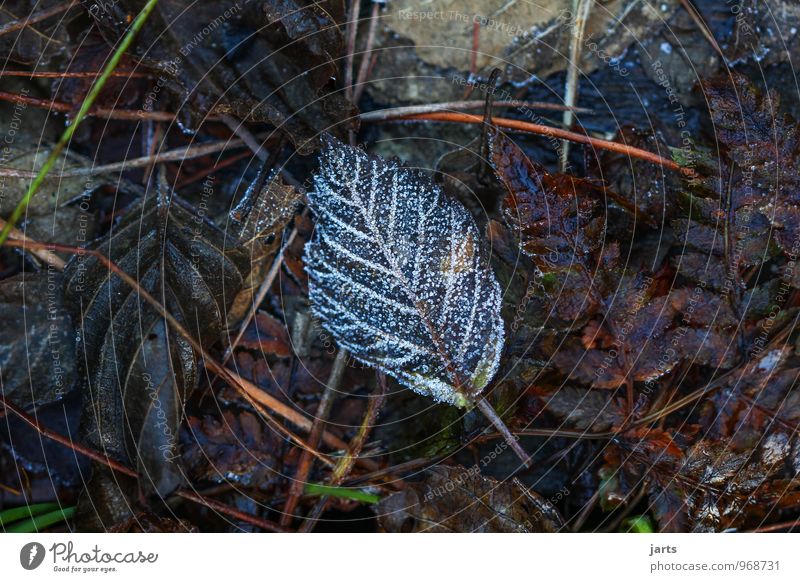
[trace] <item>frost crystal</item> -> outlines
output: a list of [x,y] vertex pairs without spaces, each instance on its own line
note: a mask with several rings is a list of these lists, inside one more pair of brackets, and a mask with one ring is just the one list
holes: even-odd
[[438,187],[423,174],[330,139],[323,151],[320,170],[314,180],[314,190],[307,195],[318,220],[312,240],[307,244],[305,261],[310,280],[309,295],[313,312],[342,347],[350,351],[354,357],[389,374],[414,391],[442,402],[463,406],[473,401],[496,373],[503,344],[503,322],[500,315],[501,291],[492,271],[474,220],[460,203],[446,198]]

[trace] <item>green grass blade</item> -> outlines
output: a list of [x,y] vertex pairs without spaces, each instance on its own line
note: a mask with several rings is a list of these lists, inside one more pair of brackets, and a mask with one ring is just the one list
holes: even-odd
[[75,507],[70,507],[39,515],[24,521],[16,523],[5,529],[7,533],[37,533],[53,525],[70,519],[75,513]]
[[103,87],[118,65],[123,55],[127,50],[153,10],[158,0],[149,0],[136,18],[109,60],[100,76],[96,79],[74,119],[66,128],[56,145],[52,150],[22,199],[15,208],[11,216],[0,234],[0,246],[5,243],[11,231],[25,212],[31,200],[38,190],[49,172],[55,164],[59,155],[70,141],[78,126],[91,108]]
[[324,485],[321,484],[307,483],[304,490],[307,495],[329,496],[349,499],[365,503],[375,504],[379,502],[381,498],[379,495],[367,493],[361,490],[357,489]]
[[7,509],[0,512],[0,527],[6,526],[11,523],[18,520],[32,517],[59,509],[59,504],[54,502],[43,503],[23,506]]

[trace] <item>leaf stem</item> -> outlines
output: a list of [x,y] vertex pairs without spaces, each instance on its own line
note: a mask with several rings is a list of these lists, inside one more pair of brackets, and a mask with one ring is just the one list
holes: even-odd
[[526,468],[530,468],[531,464],[530,457],[519,444],[515,436],[511,433],[509,429],[485,397],[477,400],[476,406],[500,433],[504,438],[506,442],[523,463]]
[[20,201],[0,234],[0,246],[5,242],[14,227],[25,212],[31,200],[38,190],[49,172],[55,164],[60,154],[70,141],[78,126],[84,118],[94,103],[103,87],[118,65],[123,55],[127,50],[155,7],[158,0],[149,0],[134,21],[106,65],[101,76],[96,79],[72,122],[68,125],[31,184],[24,197]]

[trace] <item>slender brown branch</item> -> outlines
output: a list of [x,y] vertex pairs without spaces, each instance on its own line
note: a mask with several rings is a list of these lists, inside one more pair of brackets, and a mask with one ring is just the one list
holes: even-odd
[[531,464],[530,456],[519,444],[516,438],[511,432],[485,397],[481,397],[476,401],[476,406],[501,434],[504,438],[506,442],[522,462],[526,468],[530,468]]
[[10,33],[40,22],[60,13],[67,11],[78,4],[78,0],[73,0],[68,2],[31,14],[23,19],[19,19],[15,21],[0,26],[0,36]]
[[[462,100],[456,101],[399,107],[383,109],[361,113],[358,118],[362,121],[369,122],[387,121],[412,115],[432,113],[446,111],[455,111],[484,108],[485,100]],[[493,101],[493,107],[502,108],[517,108],[521,110],[542,110],[563,111],[570,110],[580,113],[592,113],[591,109],[576,107],[569,107],[561,104],[542,102],[532,102],[521,100],[506,100],[502,101]]]
[[[651,152],[620,143],[600,139],[558,128],[512,119],[493,117],[493,121],[496,126],[560,139],[564,139],[601,149],[612,151],[660,165],[668,169],[681,172],[690,176],[695,175],[691,168],[684,168],[675,162]],[[406,120],[436,121],[471,124],[482,124],[484,121],[482,116],[462,113],[444,112],[413,115],[400,118]]]
[[[173,122],[176,118],[175,114],[167,112],[154,111],[99,108],[95,107],[88,110],[85,116],[90,116],[121,120],[135,121],[150,120],[168,122]],[[11,93],[4,91],[0,91],[0,100],[25,103],[26,105],[67,114],[77,112],[78,107],[72,104]],[[218,120],[218,116],[208,116],[205,120]]]
[[[130,169],[146,167],[153,164],[191,159],[235,148],[246,147],[244,141],[237,138],[192,145],[173,149],[151,156],[143,156],[119,162],[70,170],[59,173],[51,173],[44,179],[59,179],[71,177],[93,175],[130,170]],[[0,176],[26,179],[35,177],[37,172],[18,170],[11,168],[0,168]]]
[[137,474],[133,469],[92,449],[74,441],[42,425],[38,420],[7,400],[0,393],[0,404],[6,410],[11,412],[43,436],[67,447],[122,474],[135,478],[139,478]]
[[269,156],[257,139],[241,121],[227,114],[222,114],[220,117],[223,122],[248,146],[258,159],[265,163],[269,160]]
[[[101,76],[102,72],[53,72],[9,70],[7,71],[0,71],[0,77],[15,77],[38,78],[93,78]],[[126,71],[114,71],[109,75],[113,77],[136,78],[143,78],[150,77],[149,73]]]
[[347,98],[351,101],[353,100],[353,70],[358,18],[358,10],[361,3],[357,0],[350,0],[347,13],[346,34],[346,56],[344,80],[345,90]]
[[680,2],[684,8],[689,14],[700,30],[702,34],[721,58],[724,64],[727,60],[722,50],[704,19],[691,0],[680,0]]
[[600,497],[600,489],[599,486],[584,506],[571,528],[571,532],[578,532],[580,530],[599,501]]
[[[312,447],[317,447],[321,439],[324,424],[328,417],[345,370],[348,354],[346,350],[340,349],[336,356],[327,382],[315,413],[312,428],[309,435],[309,442]],[[307,452],[303,452],[300,457],[295,474],[280,520],[281,526],[287,527],[291,522],[313,465],[313,459]]]
[[190,184],[198,181],[219,170],[229,166],[239,161],[252,155],[249,149],[246,151],[241,152],[232,155],[222,161],[216,162],[212,165],[205,167],[199,171],[187,176],[183,178],[175,184],[174,189],[178,190]]
[[282,533],[287,532],[284,528],[272,522],[246,513],[217,501],[186,490],[178,490],[174,494],[183,498],[206,506],[214,510],[253,525],[267,531]]
[[[575,18],[572,24],[572,35],[570,44],[568,66],[565,84],[564,102],[568,106],[574,106],[578,100],[580,63],[585,29],[594,0],[574,0]],[[559,154],[559,168],[561,172],[567,173],[570,144],[570,140],[563,140]],[[574,121],[574,114],[572,110],[565,110],[562,117],[563,127],[570,131]]]
[[[366,441],[373,428],[378,414],[384,403],[388,388],[385,374],[381,372],[376,372],[377,382],[375,392],[370,398],[364,418],[356,435],[351,442],[348,452],[339,459],[326,485],[337,487],[347,478],[361,452]],[[309,513],[299,530],[303,533],[312,531],[328,503],[328,497],[323,495]]]

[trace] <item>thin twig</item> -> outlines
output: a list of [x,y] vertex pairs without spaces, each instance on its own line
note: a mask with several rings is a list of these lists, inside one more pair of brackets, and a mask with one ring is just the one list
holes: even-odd
[[[312,428],[309,435],[309,442],[312,447],[318,447],[324,424],[328,417],[345,370],[348,354],[346,350],[340,349],[336,356],[327,382],[316,410]],[[304,451],[300,456],[295,474],[280,520],[281,526],[287,527],[291,522],[313,465],[313,459]]]
[[246,513],[217,501],[186,490],[178,490],[174,494],[183,498],[206,506],[216,511],[230,516],[260,528],[266,531],[271,531],[285,534],[286,530],[279,525],[272,522]]
[[[33,71],[8,70],[4,71],[0,71],[0,77],[15,77],[38,78],[94,78],[100,76],[103,72],[53,72]],[[128,71],[115,71],[111,73],[111,77],[138,78],[144,78],[152,76],[148,73]]]
[[256,156],[262,162],[266,163],[269,157],[268,153],[264,149],[253,134],[247,128],[242,121],[238,120],[227,114],[221,114],[220,118],[253,152]]
[[31,14],[25,18],[10,22],[0,26],[0,36],[13,32],[37,23],[62,12],[65,12],[78,4],[78,0],[74,0]]
[[480,40],[480,29],[481,25],[479,19],[473,19],[472,40],[472,48],[470,56],[470,65],[468,78],[470,82],[466,83],[466,87],[462,95],[462,99],[466,99],[471,95],[477,85],[473,82],[477,73],[477,62]]
[[346,17],[347,21],[346,26],[346,53],[344,79],[344,86],[347,99],[352,102],[354,97],[353,90],[353,71],[358,19],[358,10],[361,3],[357,0],[350,0]]
[[185,177],[179,181],[174,185],[174,189],[178,190],[192,183],[199,181],[213,173],[252,155],[250,149],[233,155],[219,162],[215,161],[213,165],[205,167],[199,171]]
[[[388,388],[385,374],[381,372],[376,372],[377,384],[375,391],[370,398],[364,418],[356,435],[351,442],[348,452],[339,459],[326,485],[337,487],[347,478],[361,452],[366,441],[373,428],[379,413],[384,403]],[[299,531],[303,533],[312,531],[323,512],[328,502],[328,496],[323,496],[318,501],[306,518]]]
[[704,19],[691,0],[680,0],[681,3],[700,30],[702,34],[722,59],[723,63],[728,62],[722,50]]
[[[386,121],[414,115],[448,111],[455,111],[484,108],[485,100],[463,100],[421,105],[406,106],[376,110],[359,114],[359,119],[364,122],[371,122]],[[569,107],[560,104],[543,102],[532,102],[520,100],[506,100],[504,101],[494,101],[493,106],[499,108],[517,108],[521,110],[535,110],[533,109],[560,111],[570,110],[581,113],[592,113],[591,109],[575,107]]]
[[588,518],[597,503],[598,503],[600,494],[600,488],[598,488],[593,494],[577,517],[576,520],[571,529],[572,532],[578,532]]
[[[191,159],[234,148],[247,147],[243,140],[237,139],[228,139],[176,148],[151,156],[145,156],[103,165],[86,167],[69,170],[56,174],[48,174],[46,179],[58,179],[125,171],[136,168],[146,167],[153,164]],[[28,179],[36,177],[36,172],[6,168],[0,168],[0,176],[7,177]]]
[[[30,252],[45,263],[52,266],[62,272],[66,264],[64,260],[63,260],[54,253],[45,249],[34,249]],[[15,227],[10,230],[9,238],[15,240],[25,241],[29,243],[34,241],[25,235],[26,234]],[[5,227],[6,221],[0,216],[0,228]]]
[[519,444],[517,440],[485,397],[481,397],[476,401],[476,406],[493,425],[504,438],[506,442],[522,462],[527,469],[531,466],[531,461],[530,456]]
[[153,160],[151,163],[146,166],[142,178],[142,185],[147,186],[156,164],[154,158],[164,136],[163,128],[161,123],[147,120],[144,125],[143,135],[144,149]]
[[374,44],[378,20],[379,13],[382,3],[377,1],[373,0],[367,39],[355,85],[353,92],[353,103],[358,104],[365,88],[371,65],[372,52]]
[[[172,122],[176,120],[176,115],[170,112],[100,108],[91,108],[83,115],[87,117],[98,117],[118,120],[137,121],[149,119],[155,121]],[[25,103],[27,105],[50,111],[70,114],[75,111],[75,105],[68,103],[38,98],[8,92],[0,90],[0,100]],[[208,116],[206,120],[218,120],[216,116]]]

